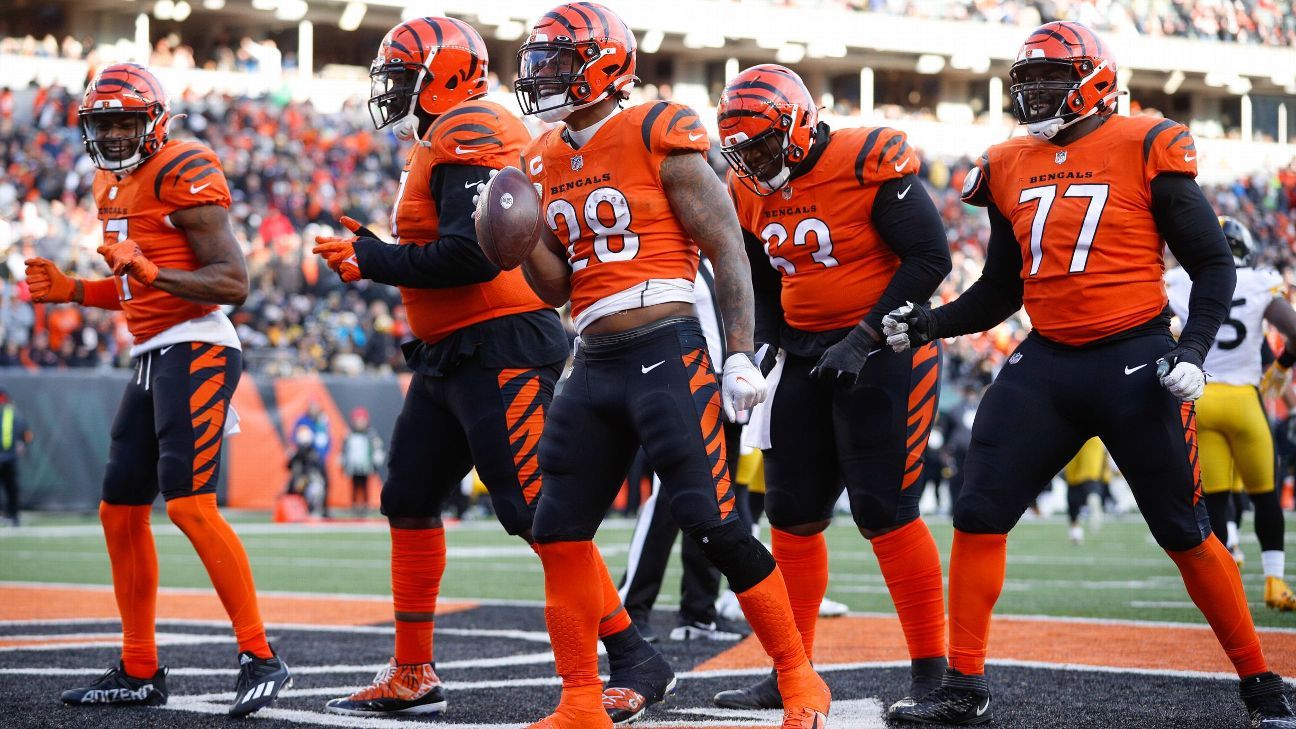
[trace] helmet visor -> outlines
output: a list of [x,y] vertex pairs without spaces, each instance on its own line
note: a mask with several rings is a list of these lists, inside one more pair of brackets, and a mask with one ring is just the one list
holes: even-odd
[[570,95],[571,87],[583,80],[581,72],[583,65],[579,51],[571,44],[549,43],[533,43],[522,46],[518,54],[519,74],[515,87],[517,97],[524,114],[531,114],[574,103]]
[[371,95],[369,101],[369,110],[375,129],[381,129],[408,115],[413,99],[430,78],[430,74],[421,66],[416,64],[396,63],[380,64],[376,62],[371,67]]
[[1074,64],[1065,60],[1029,60],[1015,63],[1009,72],[1011,84],[1009,90],[1014,115],[1020,123],[1026,124],[1061,117],[1069,113],[1066,104],[1068,95],[1079,87],[1080,79]]
[[142,154],[144,141],[150,133],[149,114],[142,110],[109,109],[83,109],[77,114],[84,144],[95,165],[101,169],[112,171],[126,169],[138,163]]

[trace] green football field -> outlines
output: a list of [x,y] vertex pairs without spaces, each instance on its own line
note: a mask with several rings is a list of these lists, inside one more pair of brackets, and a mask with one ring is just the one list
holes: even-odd
[[[996,611],[1001,613],[1203,622],[1184,590],[1174,565],[1156,545],[1137,516],[1107,518],[1099,529],[1089,529],[1082,547],[1068,543],[1065,522],[1056,518],[1024,520],[1010,536],[1007,582]],[[382,523],[296,526],[273,525],[259,514],[230,514],[250,554],[260,590],[381,595],[389,592],[387,533]],[[102,537],[95,518],[33,515],[22,529],[0,529],[0,581],[110,584],[110,573]],[[491,519],[448,527],[449,560],[441,594],[446,597],[542,601],[543,578],[539,562],[525,544],[506,535]],[[889,598],[870,548],[847,519],[839,518],[828,533],[831,558],[830,596],[857,611],[892,612]],[[185,539],[159,511],[153,514],[163,587],[210,587],[204,568]],[[1296,613],[1279,614],[1263,606],[1258,546],[1249,532],[1243,540],[1248,559],[1242,574],[1258,625],[1296,628]],[[632,525],[628,520],[610,520],[599,533],[599,543],[616,580],[624,569]],[[946,517],[928,519],[947,564],[951,528]],[[672,567],[658,605],[674,604],[678,597],[679,571]],[[1296,551],[1288,547],[1289,563],[1296,560]]]

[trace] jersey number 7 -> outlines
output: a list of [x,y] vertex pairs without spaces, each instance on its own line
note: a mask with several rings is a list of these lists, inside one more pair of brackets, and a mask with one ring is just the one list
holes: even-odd
[[[1088,197],[1089,201],[1078,236],[1074,245],[1068,273],[1077,273],[1085,270],[1089,253],[1109,194],[1109,186],[1105,184],[1074,184],[1068,186],[1062,196],[1067,198]],[[1049,214],[1057,195],[1057,184],[1022,189],[1019,199],[1019,205],[1034,200],[1039,201],[1032,221],[1030,242],[1031,258],[1030,276],[1034,276],[1038,272],[1043,258],[1042,243]]]
[[[105,234],[116,234],[118,242],[128,238],[128,219],[113,219],[105,221]],[[128,301],[132,299],[132,296],[129,285],[129,276],[125,274],[120,276],[122,287],[121,301]]]

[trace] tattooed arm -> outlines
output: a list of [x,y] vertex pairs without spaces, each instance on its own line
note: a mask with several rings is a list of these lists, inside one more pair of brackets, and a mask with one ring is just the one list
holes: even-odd
[[204,205],[173,212],[170,217],[173,224],[184,233],[200,266],[192,271],[170,268],[161,268],[152,286],[187,300],[206,303],[240,305],[245,301],[249,290],[248,276],[244,257],[231,226],[227,209],[218,205]]
[[662,161],[660,172],[662,183],[672,209],[684,228],[711,262],[715,270],[716,292],[725,327],[728,352],[753,352],[754,309],[751,271],[735,209],[723,185],[700,153],[679,151],[671,154]]
[[524,276],[531,288],[541,300],[553,307],[560,307],[570,299],[571,289],[570,277],[571,271],[565,256],[566,252],[551,230],[547,226],[542,224],[540,241],[533,247],[531,252],[522,264]]

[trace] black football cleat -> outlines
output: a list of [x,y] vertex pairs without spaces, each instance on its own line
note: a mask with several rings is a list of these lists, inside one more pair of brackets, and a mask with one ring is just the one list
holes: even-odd
[[777,684],[777,674],[774,670],[769,675],[752,685],[739,689],[723,691],[714,696],[713,703],[719,708],[756,710],[765,709],[783,709],[783,700]]
[[940,686],[909,706],[895,705],[888,713],[893,721],[932,724],[973,725],[989,722],[991,716],[990,710],[991,698],[987,681],[984,675],[975,676],[962,674],[951,668],[946,670]]
[[650,706],[661,702],[674,692],[677,681],[673,670],[658,650],[643,640],[638,629],[632,626],[604,640],[609,662],[609,679],[602,698],[604,708],[615,726],[628,724],[641,718]]
[[265,659],[259,658],[249,652],[241,652],[238,657],[240,666],[235,689],[235,701],[228,712],[231,717],[242,717],[251,714],[271,704],[282,690],[291,686],[293,681],[287,665],[277,654]]
[[116,666],[110,667],[101,676],[88,686],[62,692],[61,699],[64,703],[71,705],[119,705],[158,706],[167,704],[168,694],[166,683],[167,667],[159,667],[151,678],[141,679],[129,676],[120,661]]
[[1240,684],[1240,694],[1249,714],[1249,724],[1252,729],[1296,729],[1296,714],[1286,694],[1285,684],[1277,674],[1270,672],[1244,677]]
[[911,660],[911,682],[908,694],[903,698],[893,704],[886,714],[891,717],[898,707],[910,707],[939,687],[948,664],[944,656],[931,658]]

